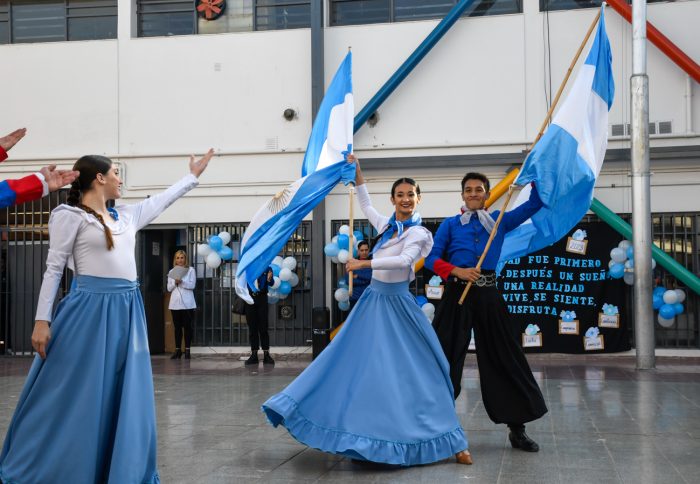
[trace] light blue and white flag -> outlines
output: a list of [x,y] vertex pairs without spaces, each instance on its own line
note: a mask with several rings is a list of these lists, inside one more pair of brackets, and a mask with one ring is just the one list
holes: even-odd
[[530,182],[534,181],[544,206],[529,220],[506,235],[500,257],[500,266],[510,259],[535,252],[558,241],[572,229],[587,212],[592,201],[595,183],[601,169],[607,147],[608,135],[608,114],[613,102],[615,88],[612,70],[612,54],[605,27],[604,10],[601,6],[601,14],[595,39],[586,59],[567,97],[554,117],[551,125],[526,159],[514,184],[521,185],[528,184],[518,196],[514,208],[528,200],[530,195]]
[[314,122],[302,168],[302,177],[281,191],[259,209],[246,230],[241,243],[241,253],[236,275],[236,292],[243,299],[252,304],[249,288],[254,288],[254,282],[268,267],[306,215],[342,180],[346,185],[355,181],[355,164],[348,164],[345,157],[352,152],[354,112],[351,71],[352,59],[350,51],[340,66],[327,90]]

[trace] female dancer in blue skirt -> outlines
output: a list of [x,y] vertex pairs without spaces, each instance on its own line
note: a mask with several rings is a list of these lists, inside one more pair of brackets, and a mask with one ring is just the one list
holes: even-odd
[[[429,253],[432,246],[432,235],[421,224],[420,216],[415,211],[421,193],[415,181],[404,177],[393,184],[391,198],[396,213],[390,218],[379,214],[372,206],[358,162],[356,180],[359,203],[366,217],[381,235],[375,247],[373,260],[349,260],[346,269],[372,268],[372,280],[336,337],[311,365],[284,390],[266,401],[262,407],[273,426],[284,425],[293,437],[310,447],[360,460],[407,466],[432,463],[456,454],[458,463],[472,464],[467,442],[455,411],[449,366],[434,331],[407,288],[414,277],[412,264]],[[348,161],[358,161],[350,154]]]
[[[135,258],[135,235],[175,201],[197,185],[199,177],[214,154],[211,149],[202,159],[190,159],[190,174],[165,191],[140,203],[107,209],[107,201],[120,198],[121,180],[117,169],[107,157],[83,156],[73,167],[81,173],[72,184],[67,205],[60,205],[52,212],[49,222],[50,246],[39,301],[32,343],[38,354],[32,366],[20,397],[0,455],[0,479],[4,484],[75,483],[143,484],[160,482],[156,465],[156,430],[154,392],[143,302],[138,288]],[[66,263],[74,270],[75,287],[59,303],[50,326],[53,303]]]

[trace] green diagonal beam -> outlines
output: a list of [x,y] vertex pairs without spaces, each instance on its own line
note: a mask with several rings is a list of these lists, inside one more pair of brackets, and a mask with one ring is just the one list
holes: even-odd
[[[700,295],[700,279],[652,242],[652,257],[663,267],[679,280],[685,284],[687,288]],[[597,199],[594,198],[590,208],[594,213],[624,237],[631,241],[633,232],[631,226]]]

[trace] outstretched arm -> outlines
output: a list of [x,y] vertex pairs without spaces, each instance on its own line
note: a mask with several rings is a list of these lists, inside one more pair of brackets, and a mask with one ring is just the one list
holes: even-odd
[[189,165],[190,169],[190,173],[179,181],[161,193],[152,196],[141,202],[136,204],[119,206],[118,211],[131,214],[137,230],[141,229],[150,223],[171,205],[189,191],[198,185],[198,177],[203,173],[214,154],[213,149],[210,149],[203,157],[197,160],[191,155]]
[[7,152],[18,142],[26,135],[26,128],[20,128],[1,138],[0,139],[0,161],[6,160],[7,156]]

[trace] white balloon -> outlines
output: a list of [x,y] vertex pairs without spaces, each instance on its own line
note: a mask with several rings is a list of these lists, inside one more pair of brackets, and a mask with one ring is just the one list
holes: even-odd
[[626,239],[623,239],[618,245],[619,248],[626,252],[627,248],[631,247],[632,246],[632,242]]
[[667,290],[663,295],[663,299],[664,303],[669,304],[674,304],[679,301],[678,300],[678,294],[674,291],[676,290]]
[[421,308],[422,312],[425,314],[428,319],[432,321],[433,318],[435,313],[435,306],[431,303],[425,303]]
[[332,258],[331,256],[331,260],[332,262],[337,264],[340,263],[340,262],[337,256],[333,256]]
[[197,249],[197,253],[202,256],[205,257],[212,252],[212,251],[211,247],[207,244],[198,244]]
[[634,261],[632,260],[626,260],[624,264],[625,269],[632,269],[633,271],[634,265]]
[[610,256],[612,260],[619,263],[624,263],[627,258],[625,251],[619,248],[613,248],[610,253]]
[[280,256],[276,256],[273,260],[271,264],[277,265],[278,267],[282,268],[283,262],[283,258]]
[[282,265],[281,267],[287,268],[291,271],[295,271],[297,264],[296,258],[290,256],[283,259]]
[[659,313],[658,317],[658,321],[661,326],[665,328],[667,328],[671,327],[674,323],[675,322],[675,318],[671,318],[669,319],[663,318]]
[[278,289],[281,283],[281,279],[277,276],[274,276],[273,279],[272,289]]
[[337,236],[333,236],[331,240],[331,243],[333,243],[337,245],[338,236],[336,235]]
[[287,298],[291,292],[286,294],[281,293],[277,293],[279,300],[283,300]]
[[623,277],[624,282],[629,285],[633,285],[634,283],[634,273],[625,273]]
[[279,273],[279,277],[281,281],[289,281],[291,278],[292,273],[291,270],[285,267],[281,269]]
[[341,249],[338,253],[337,258],[340,263],[347,263],[349,258],[349,251],[344,249]]
[[652,258],[651,262],[652,268],[652,270],[655,269],[657,264],[655,259]]
[[221,258],[218,254],[218,253],[211,251],[206,257],[206,265],[211,268],[218,268],[222,262]]
[[682,303],[685,301],[686,297],[686,295],[684,291],[680,289],[675,289],[678,299],[677,302]]
[[289,282],[292,287],[296,287],[299,283],[299,278],[297,274],[296,273],[292,273],[292,275],[289,281]]
[[229,232],[225,231],[223,231],[218,234],[218,235],[222,240],[223,245],[225,245],[229,244],[231,240],[231,236]]
[[335,300],[339,302],[349,300],[349,293],[348,289],[344,288],[339,288],[335,290],[334,296]]
[[610,269],[614,264],[615,264],[617,263],[613,260],[610,260],[608,265]]
[[268,304],[274,304],[278,302],[279,300],[279,296],[276,292],[275,294],[268,294]]
[[348,235],[350,231],[350,229],[348,225],[343,225],[339,228],[338,232],[339,234],[343,234]]

